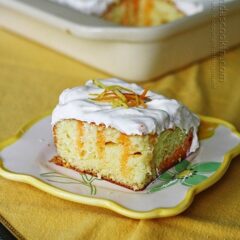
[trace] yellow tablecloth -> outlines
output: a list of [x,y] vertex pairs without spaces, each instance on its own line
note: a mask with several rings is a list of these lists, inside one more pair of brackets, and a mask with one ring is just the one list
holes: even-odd
[[[240,157],[234,160],[224,177],[214,186],[198,195],[188,210],[178,216],[163,219],[147,220],[132,220],[105,209],[87,206],[63,200],[52,196],[30,186],[0,178],[0,219],[8,223],[16,230],[18,235],[28,239],[129,239],[133,240],[150,239],[240,239],[240,190],[239,186],[240,166]],[[42,113],[54,107],[57,102],[59,93],[65,88],[83,84],[88,78],[101,78],[107,76],[82,64],[17,36],[1,30],[0,35],[0,141],[14,134],[20,126]],[[142,85],[173,98],[179,99],[195,112],[220,118],[230,121],[240,129],[240,48],[235,48],[228,52],[225,59],[226,63],[225,80],[219,81],[211,77],[211,59],[190,66],[178,72],[159,79]]]

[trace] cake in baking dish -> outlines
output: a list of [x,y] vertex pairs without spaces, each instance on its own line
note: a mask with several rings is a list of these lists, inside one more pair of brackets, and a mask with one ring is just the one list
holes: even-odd
[[173,0],[119,0],[111,4],[103,15],[105,19],[122,25],[131,26],[151,26],[164,24],[175,20],[181,18],[185,15],[177,6]]
[[115,183],[133,190],[142,190],[160,174],[193,152],[199,147],[197,135],[197,131],[200,119],[179,102],[146,90],[135,84],[130,84],[118,79],[107,79],[105,80],[90,80],[83,86],[65,90],[60,96],[58,104],[54,110],[52,116],[53,135],[57,150],[58,155],[52,161],[57,164],[83,173],[87,173]]
[[152,26],[161,25],[166,23],[171,22],[180,18],[197,13],[203,10],[203,4],[199,1],[177,0],[49,0],[67,6],[85,14],[95,15],[104,19],[115,23],[120,25],[131,26]]

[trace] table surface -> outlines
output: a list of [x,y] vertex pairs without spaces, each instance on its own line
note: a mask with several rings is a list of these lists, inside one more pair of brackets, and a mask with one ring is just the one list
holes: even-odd
[[[54,197],[26,184],[13,182],[0,177],[0,220],[7,222],[16,235],[21,239],[112,239],[142,239],[239,239],[240,233],[240,190],[239,186],[240,166],[240,158],[236,157],[232,162],[224,177],[212,187],[196,196],[191,206],[183,213],[174,217],[150,220],[135,220],[126,218],[108,210],[70,202]],[[105,74],[85,65],[4,30],[0,30],[0,94],[1,98],[0,105],[0,141],[14,134],[23,124],[54,107],[58,100],[58,96],[63,89],[83,84],[87,79],[110,77]],[[240,48],[236,47],[226,53],[225,60],[224,79],[219,77],[212,58],[208,59],[158,79],[140,84],[143,86],[172,98],[180,100],[194,112],[224,119],[232,123],[240,130],[239,112],[240,98],[239,90],[240,86]],[[213,74],[214,68],[217,72]]]

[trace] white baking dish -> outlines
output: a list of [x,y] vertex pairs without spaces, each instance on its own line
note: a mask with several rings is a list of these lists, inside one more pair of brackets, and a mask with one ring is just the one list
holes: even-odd
[[[181,19],[162,26],[141,28],[116,26],[98,18],[81,14],[75,11],[44,0],[0,0],[0,25],[5,28],[15,32],[74,58],[106,72],[119,77],[132,81],[142,81],[151,79],[185,66],[193,62],[224,50],[220,46],[223,39],[227,43],[227,47],[231,47],[240,43],[240,33],[239,29],[240,19],[240,0],[232,1],[225,3],[226,13],[220,20],[220,23],[212,16],[221,14],[217,10],[209,9],[197,14],[185,17]],[[215,30],[219,28],[223,31]]]

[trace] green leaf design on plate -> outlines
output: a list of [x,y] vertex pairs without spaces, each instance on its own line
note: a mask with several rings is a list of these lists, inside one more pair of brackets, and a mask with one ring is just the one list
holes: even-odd
[[168,171],[164,172],[164,173],[160,175],[158,179],[164,181],[169,181],[173,179],[174,175],[174,174]]
[[90,191],[91,195],[96,195],[97,191],[97,190],[96,186],[92,184],[94,180],[98,179],[97,178],[92,176],[89,176],[85,174],[80,174],[82,178],[82,181],[66,176],[56,172],[48,172],[40,174],[40,176],[46,178],[47,181],[52,182],[64,184],[80,184],[90,188]]
[[[210,176],[204,174],[214,173],[221,165],[221,163],[219,162],[209,162],[197,163],[193,164],[187,160],[183,160],[173,168],[165,172],[158,177],[159,184],[154,186],[150,189],[147,191],[150,193],[156,192],[168,187],[172,186],[178,182],[183,185],[189,187],[191,187],[199,184],[208,178]],[[175,171],[172,170],[174,169]]]
[[190,162],[186,160],[183,160],[175,166],[176,173],[177,172],[179,173],[183,171],[189,166]]
[[174,179],[174,180],[167,182],[162,183],[151,188],[149,191],[151,193],[159,191],[167,187],[174,185],[178,180],[179,179]]
[[206,162],[204,163],[197,163],[191,166],[191,169],[198,172],[199,173],[209,173],[214,172],[220,167],[221,163],[219,162]]
[[89,179],[87,175],[81,175],[82,178],[84,183],[88,186],[90,187],[91,191],[91,195],[96,195],[97,190],[95,185],[92,184],[92,183],[96,178],[92,176],[89,176]]
[[201,175],[193,175],[189,177],[182,180],[181,183],[186,186],[193,186],[199,184],[208,178],[207,176]]

